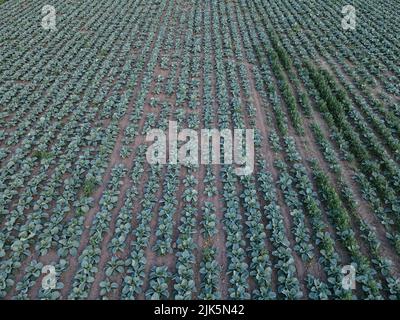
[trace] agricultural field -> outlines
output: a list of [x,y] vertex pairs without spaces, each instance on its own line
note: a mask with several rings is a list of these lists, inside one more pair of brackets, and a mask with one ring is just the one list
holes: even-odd
[[[254,0],[44,0],[0,0],[0,299],[143,299],[189,300],[383,299],[400,300],[400,0]],[[235,163],[206,164],[150,163],[148,157],[149,142],[146,138],[153,129],[168,131],[171,121],[180,129],[254,130],[254,165],[250,174],[237,175]],[[343,28],[344,6],[355,7],[355,28]]]

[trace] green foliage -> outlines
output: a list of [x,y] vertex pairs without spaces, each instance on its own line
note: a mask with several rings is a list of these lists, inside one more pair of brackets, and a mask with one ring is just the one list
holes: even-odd
[[153,266],[152,270],[150,273],[150,280],[149,287],[151,287],[147,291],[145,295],[147,300],[164,300],[169,298],[168,283],[169,279],[171,278],[171,274],[168,270],[168,266]]
[[51,152],[45,151],[41,151],[37,150],[32,153],[32,156],[38,158],[39,160],[40,161],[44,159],[50,159],[54,156],[53,155]]
[[96,187],[97,183],[95,178],[91,177],[92,178],[88,178],[84,183],[83,190],[84,195],[87,197],[91,196],[93,193]]

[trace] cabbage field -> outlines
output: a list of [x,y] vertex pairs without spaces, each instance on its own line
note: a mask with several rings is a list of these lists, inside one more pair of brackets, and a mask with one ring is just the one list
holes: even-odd
[[[0,0],[0,299],[166,299],[171,300],[258,299],[262,300],[311,299],[400,299],[400,2],[396,0],[275,0],[35,0]],[[149,164],[147,134],[154,129],[168,130],[170,121],[176,121],[179,129],[254,129],[254,170],[249,175],[236,175],[234,164]],[[344,28],[345,18],[356,20],[351,28]],[[354,6],[355,12],[341,10],[347,5]]]

